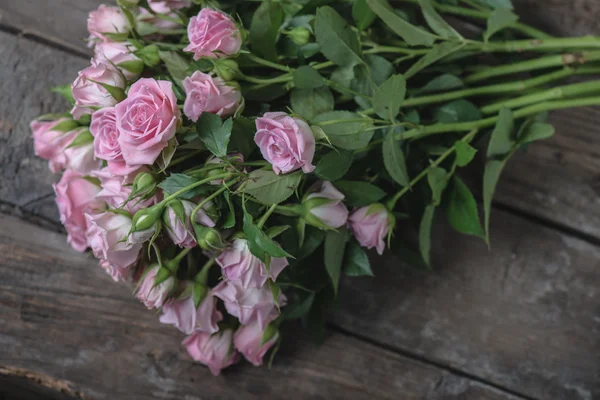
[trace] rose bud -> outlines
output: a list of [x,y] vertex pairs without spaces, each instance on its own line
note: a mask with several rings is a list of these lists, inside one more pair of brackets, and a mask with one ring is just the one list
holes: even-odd
[[102,207],[102,205],[95,197],[101,188],[89,181],[82,175],[76,172],[67,170],[62,176],[59,182],[53,186],[56,196],[56,201],[59,211],[61,223],[64,225],[68,234],[67,239],[68,243],[76,250],[82,252],[87,249],[87,240],[85,232],[87,228],[86,221],[84,213],[94,209]]
[[157,265],[148,267],[142,276],[136,292],[136,297],[149,309],[162,307],[169,294],[175,285],[175,279],[166,268],[161,268]]
[[121,208],[133,214],[140,210],[151,206],[159,202],[161,197],[161,192],[156,192],[152,197],[131,199],[130,198],[133,186],[129,185],[131,181],[131,176],[124,176],[114,175],[110,172],[109,168],[105,167],[90,174],[99,179],[102,190],[96,196],[96,198],[106,203],[112,208]]
[[292,42],[298,46],[302,46],[308,43],[311,36],[311,32],[306,28],[302,26],[298,26],[286,32],[285,31],[285,35],[289,37]]
[[217,300],[209,290],[200,302],[198,307],[195,306],[194,296],[189,296],[182,299],[173,299],[166,302],[162,308],[162,314],[160,318],[161,323],[173,325],[185,334],[191,334],[196,330],[211,334],[216,333],[219,329],[217,323],[223,319],[222,314],[217,310],[216,305]]
[[[67,146],[72,142],[76,135],[77,122],[69,118],[61,118],[54,121],[41,121],[35,120],[30,123],[30,127],[33,135],[34,145],[34,151],[37,156],[46,160],[52,160],[62,153]],[[50,167],[53,172],[58,172],[59,170],[55,171],[51,163]]]
[[234,337],[234,346],[249,362],[256,366],[261,366],[263,362],[263,357],[273,346],[279,338],[279,333],[276,327],[272,329],[274,332],[270,332],[272,324],[268,325],[266,331],[259,328],[258,324],[242,325],[237,330]]
[[349,225],[359,243],[364,247],[369,249],[376,248],[379,255],[382,255],[385,248],[385,239],[389,232],[392,221],[392,216],[383,204],[376,203],[369,206],[362,207],[357,209],[352,212],[348,219]]
[[302,119],[294,118],[282,112],[268,112],[261,117],[256,119],[256,125],[257,131],[254,138],[255,143],[257,144],[265,160],[272,164],[275,174],[286,173],[296,170],[300,168],[306,173],[312,172],[315,168],[312,164],[315,150],[315,140],[312,132],[309,126]]
[[81,128],[76,131],[76,135],[73,142],[62,152],[62,157],[58,157],[60,163],[64,162],[64,168],[69,169],[84,174],[88,174],[100,168],[101,166],[101,160],[97,160],[94,156],[94,150],[92,142],[93,138],[87,128]]
[[348,211],[346,207],[343,203],[345,196],[340,192],[328,181],[318,182],[315,188],[318,190],[307,195],[302,204],[304,212],[304,218],[309,224],[322,229],[336,229],[346,224],[348,217]]
[[87,229],[86,233],[88,244],[97,258],[105,260],[118,267],[122,268],[126,268],[135,263],[142,248],[142,244],[132,243],[128,240],[129,233],[131,229],[131,217],[122,214],[108,211],[102,213],[94,214],[86,213]]
[[87,27],[90,34],[90,39],[96,38],[105,41],[111,41],[110,34],[124,34],[130,31],[131,25],[128,19],[119,7],[113,7],[105,5],[100,5],[97,10],[90,12],[87,22]]
[[142,78],[134,83],[129,90],[127,97],[115,107],[117,124],[119,135],[118,141],[120,145],[123,157],[128,166],[152,165],[166,146],[168,141],[174,137],[180,118],[180,112],[177,105],[177,100],[173,91],[171,82],[163,80],[157,80],[150,78]]
[[171,11],[191,6],[190,5],[190,0],[148,0],[148,4],[152,10],[156,13],[161,13],[165,14]]
[[147,39],[151,39],[157,42],[161,37],[159,31],[176,29],[181,28],[181,25],[174,21],[161,18],[156,14],[162,14],[167,16],[176,20],[179,19],[178,14],[163,7],[154,6],[155,8],[160,9],[160,12],[157,11],[151,12],[144,8],[139,8],[140,12],[137,17],[138,21],[142,23],[141,25],[146,24],[147,32],[143,32]]
[[141,243],[151,238],[160,226],[160,218],[164,209],[164,205],[160,203],[156,204],[156,205],[138,210],[133,216],[132,225],[130,232],[130,241]]
[[[168,233],[174,244],[184,248],[190,248],[197,245],[194,235],[194,229],[191,222],[192,212],[196,208],[196,204],[185,200],[177,200],[169,202],[163,214],[163,223],[166,228]],[[209,227],[214,227],[215,224],[202,208],[195,214],[196,222]],[[212,203],[210,201],[202,207],[205,209],[212,207]]]
[[243,74],[241,71],[237,62],[231,59],[226,59],[222,58],[213,60],[214,72],[221,78],[226,81],[232,81],[239,78],[243,76]]
[[[113,106],[119,101],[124,94],[123,89],[127,85],[121,73],[108,63],[92,59],[91,65],[78,73],[78,76],[72,85],[73,96],[75,100],[75,107],[70,111],[75,119],[80,119],[83,114],[92,114],[94,108],[101,108]],[[108,86],[114,93],[109,93]]]
[[183,80],[183,84],[186,94],[186,99],[184,105],[184,114],[195,123],[203,112],[216,114],[223,118],[235,114],[239,108],[242,97],[240,91],[233,86],[229,85],[222,79],[218,77],[213,77],[200,71],[195,71],[191,76],[187,77]]
[[225,245],[219,231],[213,228],[197,223],[195,224],[193,224],[194,231],[197,243],[203,250],[207,251],[211,251],[223,249]]
[[194,53],[194,61],[203,57],[220,58],[239,53],[242,42],[241,34],[233,20],[225,13],[207,8],[203,8],[197,16],[191,18],[188,27],[188,36],[190,43],[183,51]]
[[131,277],[131,268],[123,268],[111,263],[106,260],[100,260],[99,265],[106,273],[110,275],[112,279],[116,282],[121,281],[128,281]]
[[96,111],[92,115],[90,129],[91,134],[94,138],[93,144],[95,157],[107,161],[107,165],[111,173],[115,175],[125,176],[137,170],[139,166],[131,167],[127,166],[123,158],[119,142],[118,143],[119,134],[116,127],[116,116],[114,107],[106,107]]
[[[268,285],[264,285],[259,288],[245,288],[239,283],[235,281],[225,280],[213,289],[214,295],[224,301],[225,306],[229,314],[238,318],[241,324],[247,325],[256,323],[261,331],[272,319],[273,313],[277,313],[277,307],[274,301],[273,295]],[[280,307],[285,305],[286,299],[281,292],[278,297],[278,302]]]
[[[138,78],[144,65],[143,61],[133,54],[135,48],[128,42],[98,42],[94,49],[94,57],[96,60],[103,61],[116,65],[123,73],[127,79],[131,81]],[[126,63],[125,65],[129,65],[127,69],[119,64]]]
[[232,338],[234,333],[230,328],[223,331],[213,334],[197,331],[185,339],[182,344],[185,346],[189,354],[194,360],[206,365],[214,376],[218,376],[221,370],[240,361],[240,355],[233,347]]
[[235,281],[240,284],[243,288],[258,288],[263,286],[270,277],[274,282],[280,273],[288,264],[287,258],[272,258],[269,270],[264,263],[250,252],[246,239],[235,239],[231,248],[228,249],[221,253],[216,259],[217,264],[222,268],[224,276],[231,281]]

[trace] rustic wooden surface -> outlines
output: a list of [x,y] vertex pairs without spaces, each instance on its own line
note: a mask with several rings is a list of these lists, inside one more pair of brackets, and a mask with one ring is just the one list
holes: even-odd
[[[436,269],[432,274],[406,270],[392,253],[376,263],[374,280],[351,279],[344,282],[338,311],[334,315],[329,338],[322,347],[313,347],[291,326],[285,347],[271,370],[237,366],[219,378],[211,379],[206,369],[192,363],[178,343],[182,340],[177,331],[159,324],[156,317],[132,299],[126,287],[113,284],[88,256],[71,252],[56,228],[57,217],[50,184],[53,179],[43,160],[34,158],[27,122],[40,113],[62,110],[65,106],[46,91],[50,86],[68,82],[86,65],[85,16],[98,0],[0,0],[0,53],[0,211],[0,255],[0,373],[0,400],[3,387],[21,387],[27,379],[77,398],[145,399],[164,398],[307,398],[512,399],[600,399],[600,310],[598,306],[600,275],[600,119],[595,108],[552,113],[558,134],[551,140],[534,145],[510,163],[499,188],[492,232],[492,253],[479,242],[451,234],[443,224],[435,231]],[[593,0],[520,0],[518,5],[542,26],[556,33],[573,34],[599,33],[600,2]]]

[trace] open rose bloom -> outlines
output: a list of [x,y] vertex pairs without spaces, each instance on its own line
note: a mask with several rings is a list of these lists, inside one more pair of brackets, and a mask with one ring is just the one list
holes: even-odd
[[[404,25],[418,24],[411,36],[387,25],[398,15],[374,1],[363,2],[364,14],[356,1],[333,0],[316,7],[299,7],[300,2],[261,1],[123,0],[117,5],[100,5],[87,19],[91,61],[58,90],[71,110],[43,115],[31,122],[32,150],[56,176],[54,190],[59,215],[73,249],[90,254],[110,280],[128,284],[135,297],[181,340],[191,359],[208,367],[213,375],[243,359],[259,367],[275,353],[289,320],[314,323],[313,316],[326,314],[346,277],[372,275],[368,252],[383,254],[391,248],[397,219],[407,238],[419,238],[412,261],[429,264],[430,234],[435,219],[445,214],[456,231],[487,238],[489,197],[485,196],[485,213],[479,212],[466,185],[457,177],[478,150],[484,159],[486,195],[495,185],[499,166],[522,147],[554,133],[543,112],[573,105],[600,106],[595,80],[563,88],[555,82],[561,77],[598,71],[593,62],[600,38],[528,38],[513,42],[509,37],[534,34],[505,10],[488,9],[485,1],[477,1],[477,12],[494,22],[500,13],[513,22],[508,24],[463,38],[443,21],[446,7],[427,7],[428,2],[392,2]],[[534,80],[520,81],[536,94],[524,95],[522,88],[516,91],[508,73],[534,73]],[[470,4],[454,4],[450,9],[475,11]],[[499,49],[511,63],[500,65],[505,58],[489,55]],[[467,122],[460,111],[467,104],[471,112]],[[471,98],[472,90],[486,96]],[[422,6],[426,18],[416,11]]]

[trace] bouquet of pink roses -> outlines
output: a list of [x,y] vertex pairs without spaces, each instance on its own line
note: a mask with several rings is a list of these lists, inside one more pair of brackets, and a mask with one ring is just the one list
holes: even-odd
[[[102,6],[88,15],[89,44],[95,55],[71,85],[54,89],[73,103],[71,113],[42,116],[31,123],[36,154],[48,160],[52,171],[63,175],[54,187],[61,220],[75,251],[90,249],[113,279],[134,284],[136,296],[147,308],[160,310],[160,322],[173,325],[187,336],[183,343],[192,358],[207,365],[214,375],[243,357],[260,366],[266,353],[279,345],[281,322],[298,319],[319,338],[323,333],[324,317],[334,301],[341,276],[373,275],[365,248],[384,254],[396,226],[403,226],[402,254],[416,266],[428,268],[432,222],[439,209],[456,231],[488,240],[490,206],[497,181],[508,158],[525,145],[553,134],[552,126],[543,121],[552,109],[600,104],[600,81],[558,85],[559,81],[572,76],[600,73],[600,37],[555,38],[519,22],[508,0],[402,0],[391,6],[384,0],[253,0],[118,0],[118,6]],[[474,196],[456,173],[472,162],[488,137],[482,189],[484,220],[482,225]]]

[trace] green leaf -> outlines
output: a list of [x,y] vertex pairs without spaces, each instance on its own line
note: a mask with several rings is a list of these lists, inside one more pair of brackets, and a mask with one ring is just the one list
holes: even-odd
[[252,46],[252,51],[269,60],[274,61],[277,59],[276,43],[280,28],[284,19],[284,10],[279,2],[267,0],[262,2],[252,17],[250,28],[250,42]]
[[71,104],[75,104],[75,100],[73,97],[73,91],[70,84],[65,84],[67,85],[62,85],[53,87],[51,90],[52,93],[57,93],[61,95],[63,97]]
[[395,13],[394,9],[390,6],[386,0],[366,0],[371,9],[383,20],[385,24],[397,34],[410,46],[417,46],[421,45],[429,47],[435,42],[436,37],[430,33],[422,29],[411,24]]
[[360,46],[357,35],[340,15],[332,7],[327,6],[318,8],[315,23],[315,34],[317,41],[324,56],[329,60],[340,66],[352,66],[363,62],[361,56]]
[[248,246],[249,249],[252,254],[257,257],[266,264],[269,265],[269,256],[278,258],[285,257],[293,257],[283,249],[255,224],[254,223],[251,215],[244,210],[243,225],[243,230],[247,238]]
[[355,0],[353,6],[352,11],[352,15],[358,29],[362,31],[368,28],[372,23],[375,19],[376,15],[369,7],[366,0]]
[[458,232],[483,238],[484,234],[480,223],[477,206],[476,202],[471,192],[465,184],[458,177],[454,176],[453,180],[453,184],[450,190],[446,212],[450,224]]
[[391,77],[395,70],[394,65],[383,57],[377,55],[365,54],[365,60],[367,64],[370,69],[370,77],[375,85],[379,86],[389,78]]
[[117,102],[124,100],[127,96],[122,88],[97,81],[96,81],[89,79],[91,81],[99,85],[105,89]]
[[117,66],[129,72],[136,74],[141,74],[144,68],[144,62],[141,60],[128,60],[130,61],[126,61],[120,62]]
[[383,160],[386,169],[392,178],[399,184],[405,187],[410,185],[410,179],[407,170],[404,154],[402,150],[400,142],[395,139],[394,134],[394,130],[390,129],[386,136],[382,145]]
[[65,120],[60,122],[53,125],[52,127],[52,131],[61,132],[65,133],[73,130],[79,127],[79,124],[75,121],[71,119],[67,119]]
[[254,140],[254,136],[256,131],[255,122],[245,117],[238,117],[233,120],[233,125],[229,143],[228,146],[228,152],[239,152],[247,159],[256,147]]
[[335,181],[343,177],[350,167],[353,161],[353,152],[344,150],[335,151],[335,150],[328,153],[320,159],[314,171],[315,175],[324,180],[331,181]]
[[344,273],[348,276],[374,276],[370,264],[368,257],[365,251],[360,247],[356,241],[352,240],[348,245],[345,260]]
[[436,207],[433,205],[428,205],[425,209],[424,213],[421,220],[419,227],[419,247],[421,256],[425,262],[429,267],[430,263],[431,235],[433,219],[435,212]]
[[528,126],[518,139],[519,144],[526,144],[545,139],[549,138],[553,136],[555,132],[555,128],[550,124],[546,123],[535,122]]
[[512,10],[514,8],[512,4],[511,0],[475,0],[480,3],[488,6],[495,9],[502,9],[500,8],[508,9]]
[[[172,194],[198,181],[197,180],[187,175],[179,173],[173,173],[167,178],[158,185],[162,189],[167,193]],[[198,190],[193,189],[184,193],[178,197],[182,199],[190,199],[194,197],[198,194]]]
[[472,161],[474,157],[477,152],[478,151],[467,143],[462,141],[457,141],[455,144],[456,162],[459,167],[463,167],[467,165]]
[[169,73],[177,83],[181,86],[181,81],[187,76],[187,72],[190,66],[190,64],[188,60],[174,51],[159,51],[158,53],[160,58],[164,63]]
[[491,37],[496,33],[514,24],[519,20],[518,16],[508,9],[500,8],[493,11],[487,21],[487,28],[484,34],[484,41],[488,42]]
[[483,194],[484,216],[484,220],[486,241],[489,243],[489,237],[490,233],[489,229],[490,225],[490,219],[492,202],[496,187],[503,169],[506,164],[507,160],[489,160],[485,166],[483,180]]
[[94,138],[89,129],[85,129],[79,133],[67,148],[78,147],[88,144],[93,142]]
[[217,157],[224,157],[227,153],[227,149],[232,129],[233,122],[231,118],[228,119],[223,122],[219,116],[215,114],[204,112],[197,121],[196,126],[196,130],[205,147]]
[[506,108],[502,108],[499,113],[498,120],[492,133],[488,147],[487,154],[488,158],[502,157],[508,154],[513,148],[515,143],[512,137],[514,126],[514,119],[511,111]]
[[168,141],[167,145],[161,152],[159,156],[155,162],[162,172],[168,167],[176,151],[178,144],[176,137],[174,137]]
[[419,93],[429,93],[446,91],[460,88],[464,87],[463,81],[458,77],[452,74],[444,74],[435,78],[419,90]]
[[349,236],[349,231],[344,226],[337,231],[328,231],[325,238],[324,263],[328,274],[331,280],[335,293],[337,294],[339,283],[346,245],[346,242]]
[[300,89],[296,88],[291,91],[290,98],[292,109],[306,120],[312,120],[315,116],[334,110],[334,97],[331,91],[327,86],[314,89]]
[[[348,111],[331,111],[319,115],[313,119],[314,123],[322,128],[333,145],[340,148],[348,150],[355,150],[364,148],[370,141],[374,133],[374,130],[368,130],[372,125],[372,119],[363,118],[359,115]],[[329,121],[340,121],[339,123],[331,124],[325,124]],[[344,123],[343,120],[350,120]],[[325,123],[320,125],[318,123]]]
[[426,54],[410,67],[404,74],[407,80],[412,77],[425,68],[439,61],[445,57],[458,51],[464,47],[466,43],[458,42],[445,42],[434,46],[427,54]]
[[139,49],[133,53],[138,57],[149,67],[153,67],[159,64],[161,60],[159,53],[159,49],[157,45],[152,44]]
[[250,173],[248,183],[244,188],[243,192],[252,196],[264,204],[269,205],[283,202],[293,194],[297,188],[303,175],[299,172],[287,174],[277,175],[273,171],[259,170],[255,170]]
[[375,203],[386,196],[386,192],[374,185],[370,183],[362,181],[352,181],[340,180],[335,183],[336,188],[342,192],[345,196],[345,201],[349,204],[355,207],[360,207],[369,205]]
[[303,89],[315,89],[321,87],[325,85],[324,79],[317,70],[309,66],[303,65],[305,66],[301,66],[294,71],[294,84],[296,88]]
[[315,297],[315,293],[311,292],[306,294],[300,301],[289,304],[284,308],[282,316],[282,320],[291,320],[300,318],[306,315],[310,310],[313,304]]
[[434,119],[438,122],[444,123],[465,122],[475,121],[481,119],[481,114],[478,108],[471,102],[463,99],[459,99],[444,105],[435,110],[434,115]]
[[432,30],[440,36],[446,38],[451,39],[453,38],[458,39],[462,39],[462,36],[447,22],[438,14],[430,0],[419,0],[420,5],[425,19]]
[[226,202],[227,206],[226,214],[223,223],[223,228],[227,229],[232,228],[235,226],[236,222],[236,218],[235,209],[232,202],[230,197],[230,193],[226,190],[223,194],[223,196]]
[[398,114],[405,97],[406,91],[406,79],[401,75],[394,75],[380,85],[374,93],[372,101],[375,111],[381,118],[393,121]]
[[442,195],[447,186],[449,178],[448,173],[442,168],[438,167],[434,167],[429,170],[427,176],[428,182],[432,192],[432,197],[433,205],[438,206],[441,201]]

